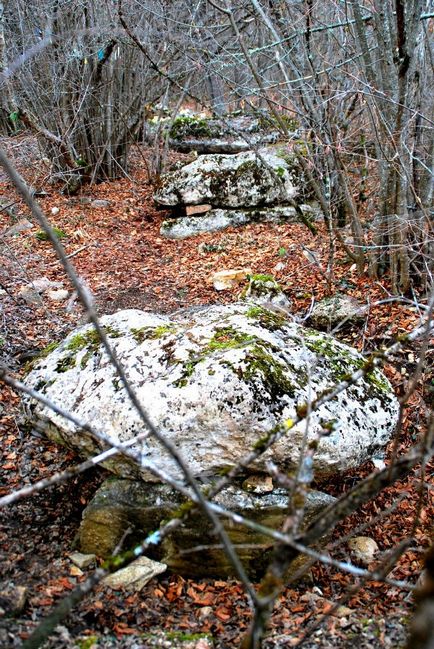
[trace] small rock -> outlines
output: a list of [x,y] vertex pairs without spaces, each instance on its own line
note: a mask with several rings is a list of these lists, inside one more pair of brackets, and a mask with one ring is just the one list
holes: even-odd
[[211,210],[212,206],[208,204],[203,204],[199,205],[190,205],[186,206],[186,215],[189,216],[202,214],[207,212]]
[[42,305],[42,299],[38,291],[34,290],[28,286],[23,286],[18,291],[18,296],[24,300],[28,305]]
[[94,564],[96,560],[96,554],[86,554],[78,552],[74,552],[69,555],[69,557],[72,563],[76,566],[81,569],[86,568]]
[[70,575],[76,577],[80,577],[84,574],[82,570],[76,566],[72,566],[70,570]]
[[98,208],[106,208],[110,206],[112,201],[100,199],[96,199],[91,201],[91,207]]
[[198,612],[198,618],[202,620],[208,617],[212,614],[213,610],[211,606],[205,606],[201,608],[200,608]]
[[28,591],[27,587],[19,586],[10,586],[0,591],[0,606],[4,609],[6,613],[13,615],[17,615],[21,613],[26,603]]
[[349,540],[348,545],[355,559],[363,565],[367,566],[374,560],[375,556],[379,551],[379,548],[376,542],[371,537],[361,536]]
[[246,279],[248,275],[250,275],[252,271],[249,269],[234,269],[230,270],[226,270],[217,272],[212,276],[211,280],[213,284],[215,289],[219,291],[229,289],[233,287],[241,282]]
[[337,608],[336,611],[333,612],[333,616],[338,618],[342,618],[349,617],[353,612],[353,610],[343,605]]
[[351,326],[363,321],[366,313],[366,308],[355,299],[350,296],[337,293],[333,296],[322,299],[313,309],[309,319],[311,325],[316,328],[325,330],[344,325]]
[[219,252],[224,252],[226,249],[224,245],[220,244],[208,243],[203,242],[198,245],[197,249],[200,254],[204,255],[208,253]]
[[54,282],[50,280],[46,277],[42,277],[32,281],[28,286],[28,288],[33,289],[41,293],[49,289],[62,288],[63,284],[60,282]]
[[7,215],[13,219],[15,218],[15,204],[13,199],[3,198],[0,197],[0,213],[3,212]]
[[159,562],[154,561],[146,557],[140,557],[128,566],[106,577],[103,581],[104,584],[114,589],[119,589],[126,588],[139,591],[154,577],[162,573],[167,569],[167,565]]
[[379,471],[381,471],[385,469],[387,465],[386,464],[384,460],[384,454],[381,456],[377,455],[372,458],[372,462],[375,468]]
[[21,219],[16,223],[8,229],[6,231],[3,236],[8,237],[28,230],[33,228],[33,224],[29,220],[25,219]]
[[243,483],[243,488],[247,491],[254,493],[259,494],[271,493],[274,488],[272,478],[269,476],[256,475],[252,475],[247,478]]
[[270,275],[256,274],[249,277],[249,283],[240,296],[243,301],[250,302],[263,305],[267,309],[275,310],[282,315],[286,314],[290,312],[291,302],[287,297],[276,280]]
[[47,291],[47,296],[50,300],[59,302],[62,301],[66,300],[69,296],[69,292],[68,291],[64,289],[59,289],[61,290],[51,290]]
[[51,213],[52,215],[56,215],[59,214],[60,210],[58,207],[55,207],[51,208]]

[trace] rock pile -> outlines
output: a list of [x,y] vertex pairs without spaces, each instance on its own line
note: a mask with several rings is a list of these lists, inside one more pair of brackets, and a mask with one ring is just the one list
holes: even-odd
[[301,205],[298,213],[294,202],[300,191],[301,176],[296,172],[294,161],[287,157],[282,157],[275,151],[262,149],[257,153],[250,151],[233,155],[223,155],[213,154],[200,156],[194,161],[174,171],[163,176],[161,185],[154,196],[155,201],[163,207],[171,208],[175,218],[162,222],[161,233],[168,238],[180,239],[202,232],[211,232],[220,230],[230,226],[238,226],[257,221],[280,222],[297,219],[301,214],[311,221],[320,214],[315,206]]
[[[260,288],[253,281],[246,293],[246,302],[189,309],[166,316],[134,310],[121,311],[100,320],[130,383],[158,430],[180,451],[194,477],[207,484],[232,467],[253,448],[259,448],[277,428],[286,433],[249,468],[251,476],[227,488],[216,499],[222,506],[274,526],[283,520],[288,508],[288,493],[265,475],[269,459],[283,472],[298,470],[305,445],[311,443],[316,447],[311,463],[302,463],[303,480],[334,475],[359,465],[388,443],[398,416],[398,403],[386,378],[376,368],[310,414],[306,438],[306,422],[291,424],[298,411],[364,365],[364,358],[356,351],[325,333],[305,328],[291,321],[281,307],[275,290],[254,300]],[[121,478],[107,484],[86,511],[80,535],[83,551],[102,555],[113,550],[127,527],[133,527],[139,536],[152,532],[162,520],[181,505],[184,499],[163,481],[165,476],[181,481],[184,477],[175,459],[151,435],[130,444],[145,426],[130,402],[92,326],[86,325],[76,330],[38,362],[26,379],[26,384],[89,423],[115,443],[128,443],[130,451],[141,457],[141,468],[126,455],[110,457],[103,465]],[[154,557],[184,574],[228,574],[231,570],[222,553],[214,548],[195,554],[179,552],[197,545],[216,545],[212,532],[198,514],[159,550],[161,555]],[[91,433],[77,427],[39,402],[25,396],[25,409],[30,423],[51,438],[88,456],[100,452],[105,445]],[[248,548],[242,556],[252,573],[260,569],[260,558],[271,543],[267,537],[229,523],[228,530],[235,543]],[[310,492],[306,500],[306,511],[313,515],[331,501],[329,496]]]

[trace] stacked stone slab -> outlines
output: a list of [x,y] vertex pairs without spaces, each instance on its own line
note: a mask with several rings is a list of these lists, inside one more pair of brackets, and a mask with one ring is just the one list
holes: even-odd
[[[298,218],[295,205],[298,201],[301,177],[295,170],[295,164],[290,158],[281,156],[272,150],[262,149],[257,153],[250,151],[232,155],[213,154],[200,156],[194,161],[162,177],[162,184],[153,197],[161,207],[172,208],[173,218],[163,222],[161,232],[165,237],[179,239],[203,232],[213,232],[232,226],[238,226],[253,222],[278,222],[293,221]],[[306,218],[313,220],[319,215],[318,208],[302,203],[299,207]],[[184,216],[192,212],[196,213],[192,216]],[[191,210],[191,206],[196,206],[196,210]]]

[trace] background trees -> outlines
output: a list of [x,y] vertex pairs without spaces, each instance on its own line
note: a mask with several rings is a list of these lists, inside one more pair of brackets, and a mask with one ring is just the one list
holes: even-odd
[[64,180],[70,193],[76,191],[82,181],[91,181],[114,178],[126,172],[128,148],[136,139],[143,122],[148,101],[154,101],[159,95],[159,82],[140,52],[128,41],[118,27],[116,14],[112,3],[79,2],[81,1],[33,3],[8,2],[4,7],[3,28],[5,46],[3,59],[16,60],[24,53],[38,50],[38,55],[28,57],[19,67],[8,87],[10,92],[3,97],[3,109],[38,134],[55,171]]
[[236,3],[202,0],[196,3],[141,0],[137,3],[128,2],[48,1],[36,5],[9,0],[0,7],[0,68],[26,54],[12,77],[5,80],[1,115],[3,130],[13,130],[20,122],[39,133],[56,172],[61,173],[71,193],[84,181],[112,178],[126,172],[128,147],[136,140],[147,114],[146,106],[160,101],[174,113],[186,99],[218,116],[239,106],[251,111],[267,110],[264,119],[274,121],[289,149],[297,154],[328,220],[332,238],[340,238],[339,228],[348,223],[353,243],[346,249],[361,270],[368,265],[371,274],[378,277],[390,271],[393,292],[407,292],[413,284],[425,291],[432,281],[432,221],[429,213],[432,194],[433,125],[430,100],[433,88],[429,1],[373,0],[362,7],[348,0],[344,2],[245,0]]

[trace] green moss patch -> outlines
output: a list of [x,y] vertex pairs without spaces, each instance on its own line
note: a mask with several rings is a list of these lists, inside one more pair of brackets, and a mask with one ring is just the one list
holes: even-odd
[[331,370],[333,380],[339,382],[350,379],[351,375],[357,371],[362,369],[367,370],[364,379],[380,393],[390,393],[390,387],[386,379],[382,375],[380,371],[375,368],[369,369],[370,363],[369,359],[355,357],[348,351],[337,346],[332,339],[323,338],[318,336],[317,334],[307,333],[304,343],[307,348],[326,359]]
[[[59,361],[56,367],[56,372],[64,372],[76,366],[76,354],[80,351],[86,349],[86,352],[81,359],[80,364],[81,369],[84,369],[91,357],[99,351],[101,343],[99,335],[95,328],[85,332],[81,332],[74,335],[65,346],[65,350],[70,353]],[[104,326],[103,331],[108,338],[118,338],[122,336],[121,332],[109,326]]]
[[253,282],[270,282],[276,285],[277,286],[279,286],[278,282],[275,279],[272,275],[266,274],[254,274],[249,276],[249,280]]
[[[182,362],[182,373],[179,379],[176,380],[173,385],[177,387],[184,387],[188,384],[188,380],[193,374],[197,365],[215,352],[228,350],[245,346],[257,342],[256,337],[237,330],[232,326],[216,328],[214,335],[202,349],[196,352],[191,352],[188,360]],[[210,375],[214,374],[213,370],[209,370]]]
[[[35,234],[35,236],[38,240],[43,241],[48,241],[49,239],[48,233],[43,230],[38,230]],[[58,239],[63,239],[67,237],[67,233],[60,229],[56,227],[53,227],[52,229],[55,235]]]
[[213,337],[206,346],[205,353],[220,350],[233,349],[254,342],[257,337],[236,330],[235,328],[229,326],[227,327],[217,328]]
[[181,139],[185,137],[213,137],[214,134],[207,120],[189,116],[179,116],[174,121],[170,130],[170,137],[173,139]]
[[281,329],[286,324],[287,320],[284,315],[281,315],[258,305],[252,305],[246,312],[246,317],[257,321],[260,326],[272,332]]
[[193,375],[197,364],[201,362],[206,358],[202,355],[196,355],[192,352],[191,352],[188,360],[182,362],[182,371],[181,376],[172,384],[176,387],[180,388],[185,387],[188,383],[189,378]]
[[243,362],[244,366],[242,373],[243,379],[248,383],[255,383],[258,376],[261,378],[265,389],[269,394],[271,398],[271,403],[274,403],[285,395],[293,397],[297,386],[291,381],[287,375],[285,366],[275,359],[265,345],[257,343],[250,349],[249,349]]
[[152,340],[159,339],[168,334],[174,333],[176,331],[176,327],[173,325],[160,325],[155,327],[151,327],[131,328],[130,330],[132,335],[136,342],[141,343],[145,340]]
[[[72,337],[65,348],[71,351],[78,351],[87,348],[91,348],[95,350],[101,343],[99,335],[95,329],[92,329],[84,333],[79,333]],[[118,338],[122,336],[122,333],[115,329],[109,326],[106,326],[102,328],[106,336],[110,338]]]

